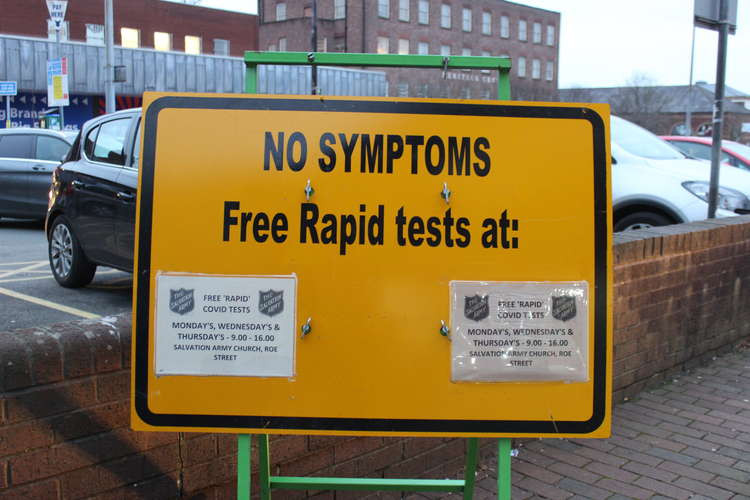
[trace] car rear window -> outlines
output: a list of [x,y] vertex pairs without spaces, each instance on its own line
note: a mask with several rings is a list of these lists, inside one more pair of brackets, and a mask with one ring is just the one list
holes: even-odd
[[33,136],[24,134],[10,134],[6,135],[0,136],[0,157],[11,158],[26,158],[31,159],[32,157]]
[[125,118],[109,121],[101,124],[99,132],[96,138],[92,158],[94,160],[117,165],[124,165],[126,157],[125,148],[125,143],[131,120],[131,118]]
[[67,154],[70,148],[69,144],[62,140],[54,137],[42,136],[38,136],[37,141],[36,154],[36,158],[40,160],[61,162],[63,157]]

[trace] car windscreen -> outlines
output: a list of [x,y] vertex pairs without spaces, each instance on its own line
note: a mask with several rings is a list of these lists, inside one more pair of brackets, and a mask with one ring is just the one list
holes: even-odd
[[611,131],[612,141],[628,152],[634,155],[646,158],[663,160],[670,159],[683,159],[686,157],[675,148],[652,133],[631,122],[615,116],[611,116]]

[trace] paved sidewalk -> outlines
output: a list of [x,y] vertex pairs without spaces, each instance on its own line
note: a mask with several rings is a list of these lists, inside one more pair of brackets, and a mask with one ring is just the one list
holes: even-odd
[[[518,456],[512,459],[512,496],[513,500],[537,498],[562,499],[750,499],[750,348],[743,349],[718,357],[708,365],[685,373],[658,389],[645,391],[637,397],[614,408],[612,437],[608,439],[545,439],[527,443],[520,448]],[[496,499],[496,456],[481,462],[475,499]],[[435,495],[410,495],[410,499],[435,498]]]

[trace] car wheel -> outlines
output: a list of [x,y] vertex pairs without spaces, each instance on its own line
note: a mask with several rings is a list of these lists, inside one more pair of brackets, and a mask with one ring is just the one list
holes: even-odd
[[623,217],[616,221],[614,227],[614,231],[617,232],[631,230],[645,229],[647,228],[672,224],[673,222],[666,217],[660,214],[652,212],[636,212]]
[[84,255],[77,238],[74,234],[69,221],[61,215],[53,223],[50,233],[48,249],[49,259],[52,272],[55,279],[61,286],[69,288],[77,288],[89,284],[93,279],[96,269],[96,265],[92,264]]

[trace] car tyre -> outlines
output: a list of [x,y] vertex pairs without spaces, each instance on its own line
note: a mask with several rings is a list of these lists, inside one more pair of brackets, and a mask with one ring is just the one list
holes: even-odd
[[68,288],[76,288],[85,286],[91,282],[97,267],[87,259],[82,250],[79,242],[73,231],[71,224],[63,215],[54,220],[50,233],[48,248],[49,261],[54,278],[61,286]]
[[636,212],[623,217],[614,223],[614,231],[617,232],[631,230],[646,229],[652,227],[669,225],[673,223],[670,219],[658,213],[641,211],[643,212]]

